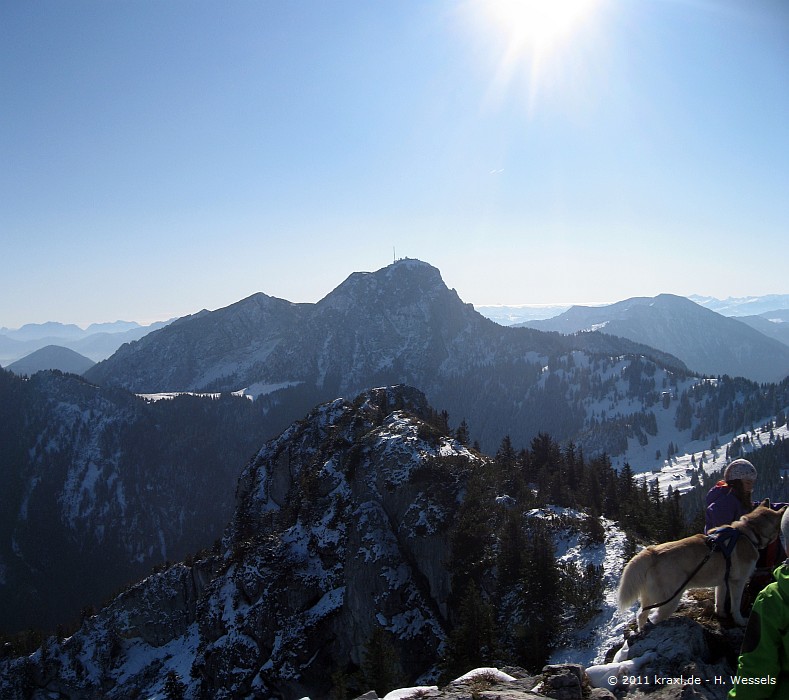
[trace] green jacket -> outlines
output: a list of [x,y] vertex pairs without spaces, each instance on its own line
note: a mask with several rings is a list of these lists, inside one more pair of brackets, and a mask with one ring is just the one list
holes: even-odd
[[728,697],[743,700],[770,698],[780,699],[789,698],[789,620],[789,559],[774,571],[775,581],[764,588],[756,597],[746,629],[736,675],[742,680],[734,685]]

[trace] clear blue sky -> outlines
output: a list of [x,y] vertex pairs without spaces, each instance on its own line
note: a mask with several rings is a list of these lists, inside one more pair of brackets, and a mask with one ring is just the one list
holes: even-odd
[[664,292],[726,296],[788,292],[786,247],[789,228],[789,4],[783,0],[591,0],[577,17],[528,17],[508,0],[340,2],[268,0],[219,2],[38,0],[0,3],[0,327],[53,320],[83,324],[122,318],[145,322],[226,305],[257,291],[297,301],[317,301],[355,270],[375,270],[391,262],[394,253],[431,262],[464,300],[477,304],[609,301]]

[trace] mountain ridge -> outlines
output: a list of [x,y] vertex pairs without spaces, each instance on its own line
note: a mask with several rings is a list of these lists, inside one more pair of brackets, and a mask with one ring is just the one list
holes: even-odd
[[6,631],[32,627],[48,629],[77,617],[82,607],[103,601],[113,590],[167,559],[179,558],[217,539],[232,511],[235,485],[244,460],[260,445],[263,420],[250,401],[230,396],[214,399],[184,396],[169,401],[149,402],[122,390],[97,387],[75,375],[43,370],[26,380],[0,368],[0,479],[4,485],[3,507],[0,511],[0,629]]
[[[645,356],[682,375],[688,371],[682,362],[665,353],[624,338],[595,333],[567,337],[526,328],[504,328],[479,314],[454,291],[446,287],[437,268],[421,261],[403,260],[372,273],[354,273],[316,304],[297,304],[258,294],[196,318],[186,317],[123,348],[84,374],[89,381],[142,393],[169,391],[217,392],[243,390],[257,398],[282,428],[316,403],[358,393],[368,387],[404,383],[421,388],[432,403],[448,410],[456,420],[469,419],[485,449],[493,450],[504,432],[525,445],[540,429],[567,440],[580,430],[584,419],[567,401],[574,401],[568,388],[553,401],[551,416],[531,405],[539,400],[546,378],[540,375],[551,360],[580,352],[587,356]],[[482,407],[501,390],[501,381],[508,382],[498,416],[502,423],[492,422],[493,414]],[[519,413],[504,408],[509,402],[529,405]],[[563,389],[548,382],[552,394]],[[262,316],[256,309],[266,307]]]
[[743,376],[755,381],[766,382],[780,381],[789,374],[789,347],[734,318],[725,317],[686,298],[668,294],[662,294],[654,297],[636,297],[601,307],[572,307],[555,318],[521,324],[527,327],[570,334],[584,330],[597,329],[660,349],[681,359],[691,370],[714,376],[718,375]]

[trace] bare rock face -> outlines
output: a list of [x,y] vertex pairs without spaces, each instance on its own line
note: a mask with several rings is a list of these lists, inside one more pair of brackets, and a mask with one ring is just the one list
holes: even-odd
[[238,489],[238,512],[224,540],[228,570],[211,584],[200,615],[201,646],[195,669],[205,686],[215,688],[219,698],[240,693],[310,693],[323,697],[328,691],[326,668],[343,674],[361,666],[365,645],[377,627],[388,633],[404,666],[430,672],[444,644],[449,577],[445,564],[448,554],[447,528],[460,501],[466,475],[479,459],[454,440],[439,435],[418,418],[430,411],[421,393],[402,387],[368,391],[351,403],[339,400],[324,406],[265,446],[242,474]]

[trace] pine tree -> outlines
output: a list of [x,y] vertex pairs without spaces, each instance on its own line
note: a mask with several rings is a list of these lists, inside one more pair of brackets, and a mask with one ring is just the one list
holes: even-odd
[[529,670],[537,670],[545,663],[554,647],[558,637],[558,620],[562,606],[562,602],[559,570],[555,558],[553,541],[547,528],[542,523],[535,523],[528,537],[527,556],[521,574],[522,595],[521,600],[521,612],[524,624],[521,630],[521,654],[523,663]]
[[469,428],[465,418],[461,422],[456,431],[455,436],[458,441],[464,446],[468,446],[470,438],[469,432]]
[[164,686],[164,695],[167,700],[182,700],[185,696],[186,686],[180,679],[179,675],[173,669],[167,674]]
[[481,469],[474,472],[467,482],[466,494],[458,513],[450,535],[451,553],[449,566],[452,576],[452,587],[454,599],[466,589],[469,581],[480,582],[483,574],[490,563],[490,555],[493,536],[490,520],[489,506],[493,496],[488,479]]
[[522,525],[522,517],[519,511],[511,511],[506,517],[501,532],[498,559],[498,584],[501,590],[505,590],[516,582],[525,564],[525,558],[527,554],[527,544]]
[[619,473],[619,496],[622,501],[630,498],[635,490],[635,477],[631,465],[626,461]]
[[464,673],[473,668],[496,661],[498,646],[493,606],[483,598],[475,583],[470,581],[464,593],[458,614],[458,620],[448,639],[446,655],[443,664],[445,677],[450,679]]
[[505,435],[495,456],[495,459],[498,470],[498,480],[502,489],[506,492],[512,494],[516,494],[519,490],[519,483],[521,476],[517,467],[517,455],[512,443],[509,435]]
[[381,697],[399,685],[403,677],[399,656],[389,634],[383,628],[376,624],[365,646],[361,666],[362,673],[367,686],[375,691]]

